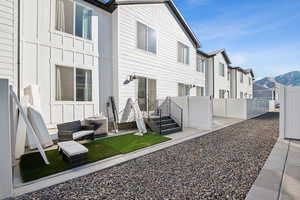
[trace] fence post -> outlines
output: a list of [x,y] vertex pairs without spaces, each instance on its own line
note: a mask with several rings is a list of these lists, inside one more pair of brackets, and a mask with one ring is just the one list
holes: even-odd
[[279,138],[284,139],[285,137],[285,130],[286,122],[285,124],[286,107],[286,98],[287,92],[286,94],[286,89],[287,88],[284,87],[280,88],[279,94],[280,108],[280,117],[279,124],[280,122],[279,134]]
[[0,150],[1,154],[0,159],[0,195],[0,199],[4,199],[9,198],[13,196],[12,171],[11,138],[10,131],[10,106],[9,85],[9,81],[6,79],[0,79],[0,125],[1,129],[0,136]]

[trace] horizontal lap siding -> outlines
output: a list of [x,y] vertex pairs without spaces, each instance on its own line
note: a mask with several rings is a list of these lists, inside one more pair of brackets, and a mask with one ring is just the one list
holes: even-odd
[[[219,98],[219,90],[223,90],[230,91],[230,82],[228,79],[228,65],[222,53],[218,53],[214,58],[214,79],[215,83],[214,86],[215,94],[215,98]],[[225,77],[220,76],[219,73],[219,63],[223,63],[225,66]],[[225,97],[227,97],[228,93],[227,94],[226,92]]]
[[[135,73],[136,75],[143,76],[157,80],[157,98],[161,99],[167,96],[178,96],[178,83],[195,84],[195,85],[204,87],[205,83],[205,77],[203,73],[196,72],[196,51],[191,41],[167,4],[147,4],[145,5],[126,5],[118,7],[119,17],[118,16],[119,34],[119,67],[119,85],[120,83],[119,98],[120,102],[119,109],[122,110],[128,98],[132,97],[135,98],[136,92],[136,85],[134,82],[124,86],[123,83],[129,75]],[[157,34],[157,54],[153,54],[139,49],[137,49],[137,20],[156,30]],[[190,64],[188,65],[181,64],[177,62],[177,42],[179,41],[190,47]],[[191,94],[196,95],[196,90],[192,89]]]
[[16,56],[16,36],[17,32],[16,25],[16,19],[17,8],[14,0],[1,0],[0,3],[0,78],[9,78],[12,83],[16,82],[15,81],[15,76]]

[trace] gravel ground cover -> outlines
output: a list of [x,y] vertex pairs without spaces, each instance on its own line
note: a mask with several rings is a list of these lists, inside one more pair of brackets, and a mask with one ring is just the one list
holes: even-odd
[[278,113],[268,113],[258,118],[245,121],[240,123],[209,134],[203,137],[185,142],[171,147],[139,158],[111,168],[101,171],[35,192],[18,197],[17,199],[123,199],[177,199],[181,200],[186,199],[228,199],[232,200],[237,199],[245,199],[247,194],[269,155],[277,139],[279,122],[278,121]]

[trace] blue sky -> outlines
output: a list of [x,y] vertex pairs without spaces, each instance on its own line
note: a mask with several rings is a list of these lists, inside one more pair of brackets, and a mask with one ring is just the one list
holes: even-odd
[[193,30],[196,34],[202,45],[202,50],[207,51],[213,51],[217,49],[225,48],[234,64],[245,68],[253,68],[257,78],[262,78],[266,76],[273,76],[295,70],[300,70],[300,0],[174,0],[176,4]]

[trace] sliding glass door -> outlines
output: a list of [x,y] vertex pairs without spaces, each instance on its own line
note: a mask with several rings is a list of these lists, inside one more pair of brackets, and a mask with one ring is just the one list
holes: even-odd
[[138,99],[138,103],[141,110],[142,111],[153,111],[156,109],[157,91],[157,87],[156,80],[142,77],[138,77],[138,95],[137,93]]

